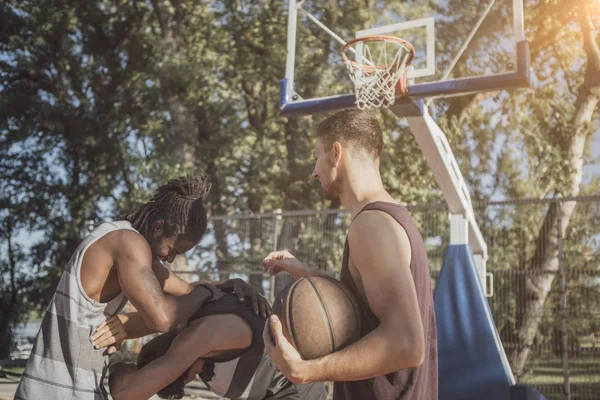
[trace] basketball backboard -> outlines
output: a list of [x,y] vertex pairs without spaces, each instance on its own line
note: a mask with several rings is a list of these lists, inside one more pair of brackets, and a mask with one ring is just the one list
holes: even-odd
[[[479,92],[529,86],[529,54],[523,26],[523,0],[502,0],[480,1],[440,0],[431,2],[413,1],[387,1],[365,2],[372,5],[370,10],[361,2],[339,2],[336,10],[325,9],[322,2],[288,0],[288,47],[285,77],[281,83],[280,111],[285,115],[304,115],[355,107],[353,88],[338,51],[344,43],[354,38],[381,34],[399,37],[408,40],[415,49],[414,61],[407,71],[408,93],[397,97],[397,103],[412,99],[447,97]],[[327,68],[310,68],[311,63],[305,61],[314,54],[316,58],[326,54],[328,63]],[[362,61],[363,51],[359,42],[354,48],[356,61]],[[337,20],[332,26],[327,26],[328,20]],[[338,18],[329,18],[334,13],[338,13]],[[327,47],[314,48],[323,44]]]

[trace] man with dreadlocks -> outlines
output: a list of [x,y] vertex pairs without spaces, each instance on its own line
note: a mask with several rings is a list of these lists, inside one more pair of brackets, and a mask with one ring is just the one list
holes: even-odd
[[[15,399],[107,399],[107,394],[102,382],[108,366],[108,357],[125,338],[140,337],[155,332],[166,332],[189,318],[207,302],[221,298],[225,290],[234,291],[240,300],[250,296],[255,312],[268,313],[268,302],[263,298],[258,298],[254,290],[242,280],[230,281],[214,286],[204,282],[189,284],[170,272],[161,263],[165,261],[172,262],[177,255],[185,253],[198,243],[207,229],[207,216],[202,201],[211,187],[204,176],[196,177],[189,176],[171,180],[158,189],[151,201],[122,216],[119,221],[102,223],[88,235],[76,249],[65,269],[44,317],[30,357],[15,395]],[[128,300],[133,304],[139,312],[116,317]],[[125,326],[125,331],[116,336],[112,335],[115,326]],[[113,345],[106,351],[100,350],[107,345]]]

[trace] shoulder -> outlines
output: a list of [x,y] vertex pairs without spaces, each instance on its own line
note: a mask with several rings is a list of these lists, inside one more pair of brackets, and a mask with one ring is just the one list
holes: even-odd
[[350,242],[363,241],[378,241],[385,237],[391,237],[397,240],[408,241],[408,236],[404,228],[388,213],[380,210],[368,210],[361,213],[355,218],[350,227],[348,233],[348,238]]
[[107,238],[109,241],[112,253],[119,259],[138,259],[142,257],[146,257],[151,256],[151,249],[146,239],[136,231],[128,229],[119,229],[107,234]]
[[359,271],[365,268],[371,269],[375,267],[380,268],[385,268],[392,264],[396,265],[398,262],[402,261],[409,265],[411,258],[411,247],[408,235],[402,226],[391,216],[383,211],[375,210],[370,210],[364,212],[357,216],[352,224],[348,233],[348,241],[352,263]]

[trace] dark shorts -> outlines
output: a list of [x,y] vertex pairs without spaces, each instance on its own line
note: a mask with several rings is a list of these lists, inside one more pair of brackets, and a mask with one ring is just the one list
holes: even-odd
[[302,385],[291,385],[284,389],[274,394],[268,394],[263,400],[313,400],[327,400],[327,392],[324,384],[320,382],[313,383]]

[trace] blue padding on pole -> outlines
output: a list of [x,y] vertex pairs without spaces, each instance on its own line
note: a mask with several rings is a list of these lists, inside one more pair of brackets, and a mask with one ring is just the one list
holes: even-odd
[[534,388],[530,386],[522,384],[512,386],[511,391],[511,400],[546,400],[546,398]]
[[434,296],[438,339],[439,367],[439,400],[446,400],[481,400],[507,400],[511,398],[510,389],[513,383],[513,378],[492,318],[491,312],[478,277],[470,247],[466,245],[449,245],[446,253],[442,269],[435,289]]

